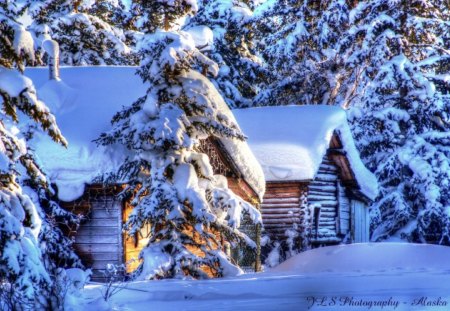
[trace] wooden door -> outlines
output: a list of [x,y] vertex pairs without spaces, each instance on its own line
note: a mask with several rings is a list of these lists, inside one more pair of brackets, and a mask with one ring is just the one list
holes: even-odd
[[90,211],[80,226],[76,233],[74,247],[77,253],[86,267],[92,269],[92,275],[91,279],[95,281],[105,281],[105,270],[108,264],[120,265],[123,263],[122,238],[121,230],[122,216],[121,210],[122,210],[121,202],[115,199],[111,196],[99,196],[90,200]]
[[358,243],[369,242],[369,225],[370,227],[369,215],[367,206],[363,202],[356,200],[352,200],[351,202],[352,218],[352,222],[353,242]]

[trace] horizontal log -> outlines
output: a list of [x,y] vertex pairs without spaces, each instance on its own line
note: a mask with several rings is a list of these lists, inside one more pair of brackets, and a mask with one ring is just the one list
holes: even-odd
[[77,252],[84,253],[118,253],[119,251],[122,247],[115,243],[107,244],[86,244],[76,243],[78,244],[74,244],[74,247]]
[[334,219],[328,218],[324,218],[319,221],[319,225],[321,226],[324,225],[322,226],[329,225],[336,226],[336,220]]
[[105,235],[113,235],[117,234],[118,235],[121,230],[118,226],[102,227],[94,227],[81,225],[78,230],[75,236],[82,235],[92,235],[96,236]]
[[300,193],[296,194],[286,193],[276,193],[278,194],[272,193],[266,193],[263,201],[267,199],[282,199],[289,198],[296,199],[300,198],[302,194]]
[[[279,207],[288,206],[292,206],[297,207],[301,205],[299,200],[295,201],[265,201],[259,206],[272,206]],[[305,201],[306,203],[306,200]]]
[[291,207],[293,208],[263,208],[262,211],[263,214],[272,213],[287,214],[290,212],[294,213],[299,212],[300,212],[300,208],[296,207],[298,208]]
[[261,206],[261,208],[284,208],[289,207],[298,208],[299,204],[286,203],[282,203],[276,204],[272,203],[268,204],[264,203]]
[[77,235],[75,238],[75,243],[82,244],[101,244],[105,243],[107,244],[114,243],[118,244],[120,241],[119,242],[119,237],[118,235],[104,236],[82,235]]
[[309,185],[308,190],[309,192],[313,191],[322,192],[332,193],[336,193],[337,189],[336,188],[333,184],[321,184],[313,183]]
[[294,223],[298,223],[300,222],[300,218],[297,218],[293,217],[291,218],[280,218],[276,219],[272,218],[263,218],[263,223],[266,224],[279,224]]
[[101,208],[99,209],[91,209],[90,213],[86,216],[90,219],[98,219],[113,218],[117,219],[119,216],[120,215],[121,217],[121,209],[117,208],[111,208],[109,209]]
[[320,217],[320,219],[336,219],[336,215],[334,214],[321,214]]
[[310,189],[308,192],[308,196],[312,196],[316,195],[321,196],[331,196],[336,197],[336,191],[334,190],[330,190],[314,189]]
[[276,236],[286,238],[286,233],[285,235],[286,230],[293,230],[293,228],[291,227],[287,227],[285,228],[275,228],[266,230],[267,234],[270,236]]
[[323,205],[322,204],[320,209],[322,213],[322,211],[325,212],[335,212],[337,211],[337,207],[335,206]]
[[308,200],[309,205],[314,204],[320,205],[324,207],[334,207],[338,205],[337,201],[330,201],[312,200]]
[[283,229],[281,228],[288,229],[292,229],[293,227],[293,223],[287,223],[285,224],[268,224],[266,225],[264,224],[265,229],[269,231],[272,229]]
[[97,252],[93,252],[91,253],[80,253],[79,255],[82,260],[85,259],[90,262],[93,260],[103,260],[111,262],[113,261],[117,261],[123,257],[122,255],[117,252],[110,252],[106,253],[102,252],[98,253]]
[[331,181],[336,181],[338,178],[338,176],[333,174],[322,173],[317,175],[316,174],[315,180],[320,181],[330,182]]
[[319,167],[319,171],[321,171],[338,172],[338,168],[334,164],[330,163],[325,163],[323,161]]
[[291,214],[263,214],[262,217],[264,219],[275,219],[292,218],[300,218],[301,213],[295,213]]
[[80,227],[109,227],[118,226],[119,220],[118,218],[112,218],[108,219],[89,219],[81,224]]
[[265,196],[262,203],[280,202],[287,203],[298,203],[299,201],[299,197],[295,197],[281,198],[267,198]]
[[295,187],[299,188],[303,187],[305,183],[303,182],[292,182],[288,181],[284,182],[274,182],[268,181],[266,184],[266,189],[276,188],[283,187]]
[[321,194],[323,195],[317,194],[308,194],[307,199],[308,197],[308,201],[336,201],[337,203],[337,199],[335,196],[331,195]]

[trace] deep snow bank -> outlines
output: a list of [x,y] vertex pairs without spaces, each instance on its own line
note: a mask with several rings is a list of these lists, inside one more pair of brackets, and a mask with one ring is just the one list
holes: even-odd
[[396,272],[422,272],[445,271],[450,273],[450,247],[444,246],[421,244],[391,243],[359,243],[361,244],[342,245],[319,248],[308,251],[297,255],[291,258],[272,269],[267,272],[272,273],[286,273],[290,274],[323,273],[323,272],[348,274],[349,273],[373,273]]

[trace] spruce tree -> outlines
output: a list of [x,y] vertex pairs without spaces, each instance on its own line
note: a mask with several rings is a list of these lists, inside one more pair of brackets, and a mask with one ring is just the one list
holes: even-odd
[[120,22],[120,6],[115,7],[99,0],[90,5],[80,1],[48,0],[44,1],[36,0],[29,0],[29,12],[33,20],[32,24],[29,28],[36,38],[38,52],[42,55],[41,44],[45,39],[53,39],[59,43],[60,51],[60,64],[74,66],[95,65],[135,65],[137,60],[135,53],[126,43],[130,43],[130,38],[126,36],[123,30],[109,22]]
[[239,108],[251,106],[253,99],[259,92],[259,86],[265,83],[270,75],[262,59],[257,55],[253,37],[256,30],[253,23],[253,14],[252,9],[254,5],[252,1],[241,1],[235,0],[231,1],[217,0],[215,1],[199,1],[199,10],[195,17],[189,20],[189,24],[184,28],[188,31],[196,29],[197,27],[207,26],[212,30],[213,40],[209,46],[203,47],[199,47],[204,53],[219,65],[219,75],[213,79],[213,81],[230,108]]
[[379,0],[367,2],[359,2],[351,12],[350,28],[340,42],[340,50],[347,55],[347,66],[354,69],[362,66],[364,70],[361,76],[358,91],[359,96],[352,104],[358,108],[353,109],[354,133],[369,168],[375,172],[380,181],[381,193],[372,208],[373,224],[372,240],[379,241],[394,238],[415,242],[450,244],[450,216],[449,212],[450,198],[446,191],[449,183],[448,167],[450,163],[449,144],[449,109],[450,105],[448,75],[450,25],[447,16],[443,14],[440,1],[402,1]]
[[[51,191],[46,178],[35,161],[32,150],[27,147],[27,138],[40,127],[57,143],[67,145],[56,124],[55,119],[43,102],[38,100],[35,89],[30,79],[23,76],[24,65],[34,62],[34,51],[32,37],[17,20],[23,13],[25,8],[12,1],[3,1],[0,5],[0,100],[2,108],[0,126],[0,295],[0,309],[5,310],[30,310],[38,308],[56,308],[54,302],[59,294],[52,290],[56,284],[51,277],[56,268],[78,263],[77,258],[70,249],[70,240],[64,237],[48,215],[66,219],[75,219],[64,212],[52,201]],[[60,264],[56,260],[56,256],[69,261]],[[46,210],[42,209],[46,200]]]
[[150,85],[145,95],[115,115],[112,130],[100,136],[98,143],[105,145],[122,144],[129,150],[130,156],[108,180],[125,181],[128,185],[124,193],[132,193],[134,209],[124,227],[131,236],[138,233],[145,224],[151,225],[149,245],[140,253],[143,261],[136,273],[141,278],[153,279],[158,278],[185,277],[204,278],[208,276],[220,276],[239,273],[239,269],[231,264],[224,252],[224,239],[232,243],[252,243],[249,238],[238,230],[243,211],[250,213],[255,223],[261,220],[259,212],[228,189],[225,176],[214,175],[207,155],[198,151],[200,140],[209,137],[243,140],[244,136],[229,114],[222,111],[226,104],[206,76],[217,74],[217,65],[198,50],[189,34],[178,30],[181,26],[183,15],[197,11],[196,2],[191,0],[159,1],[134,1],[133,8],[142,12],[142,19],[137,21],[145,32],[140,51],[143,56],[138,73],[144,82]]
[[271,81],[254,100],[254,105],[322,104],[331,105],[340,104],[354,94],[347,79],[348,73],[344,60],[345,56],[337,51],[337,44],[343,31],[348,28],[349,10],[348,1],[316,1],[310,0],[298,1],[284,0],[270,5],[264,4],[255,11],[254,22],[261,30],[256,34],[260,51],[273,73]]

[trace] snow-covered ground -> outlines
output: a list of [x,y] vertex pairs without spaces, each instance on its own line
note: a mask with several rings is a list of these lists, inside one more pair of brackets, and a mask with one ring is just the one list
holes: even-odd
[[127,284],[125,288],[113,296],[108,303],[103,302],[101,296],[102,286],[89,284],[83,291],[82,298],[71,303],[73,310],[178,310],[302,310],[450,310],[450,247],[393,243],[378,243],[376,244],[358,244],[320,248],[297,255],[269,271],[256,274],[246,274],[239,277],[198,281],[186,280],[173,280],[134,282]]

